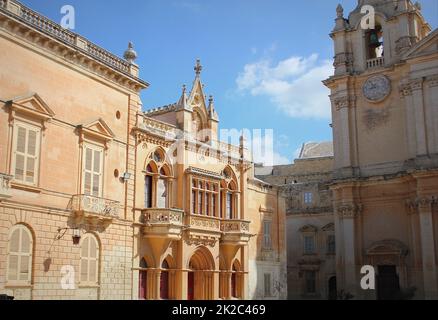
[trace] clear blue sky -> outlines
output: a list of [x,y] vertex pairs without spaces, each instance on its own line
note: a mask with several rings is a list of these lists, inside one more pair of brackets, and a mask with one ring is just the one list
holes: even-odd
[[[276,160],[281,163],[292,160],[296,151],[303,142],[331,140],[329,100],[320,81],[328,74],[333,54],[332,42],[328,35],[333,28],[337,4],[342,2],[346,15],[356,6],[357,0],[320,0],[306,1],[272,0],[71,0],[21,0],[27,5],[57,22],[61,21],[60,7],[67,4],[73,5],[76,11],[76,32],[119,56],[123,55],[129,41],[133,41],[139,56],[137,62],[141,68],[141,78],[151,83],[151,87],[141,95],[145,108],[159,106],[178,101],[183,83],[190,86],[194,77],[193,67],[196,58],[200,58],[204,67],[202,79],[206,87],[206,93],[214,95],[216,108],[219,114],[222,128],[274,129]],[[423,14],[435,30],[438,24],[438,0],[422,0]]]

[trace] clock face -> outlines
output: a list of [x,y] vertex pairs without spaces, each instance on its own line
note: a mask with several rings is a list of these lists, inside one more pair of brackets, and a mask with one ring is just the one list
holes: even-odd
[[379,76],[374,76],[368,79],[365,83],[363,87],[363,93],[366,99],[372,102],[379,102],[385,99],[390,93],[391,89],[391,85],[390,81],[387,77],[382,75],[377,75]]

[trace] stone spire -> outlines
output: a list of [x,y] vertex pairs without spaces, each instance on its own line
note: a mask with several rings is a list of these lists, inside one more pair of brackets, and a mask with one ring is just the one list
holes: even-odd
[[188,110],[189,108],[187,104],[188,97],[187,96],[186,91],[186,87],[185,83],[182,87],[182,93],[180,98],[177,104],[177,109],[180,110]]
[[341,18],[342,20],[344,17],[344,10],[341,4],[338,4],[337,8],[336,9],[337,14],[337,18]]
[[132,64],[137,58],[137,54],[135,50],[134,51],[134,46],[132,42],[129,42],[128,47],[129,48],[125,51],[124,56],[125,60]]
[[212,119],[218,121],[218,116],[215,110],[214,105],[214,100],[212,95],[210,95],[209,100],[208,111],[210,119]]

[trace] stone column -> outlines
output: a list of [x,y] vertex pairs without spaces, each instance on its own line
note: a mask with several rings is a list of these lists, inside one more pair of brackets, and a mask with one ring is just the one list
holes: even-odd
[[337,208],[337,214],[340,221],[340,225],[342,229],[343,238],[341,239],[343,246],[343,266],[342,264],[344,279],[344,290],[358,298],[358,291],[357,289],[360,284],[357,277],[358,273],[356,262],[357,257],[356,254],[356,235],[355,224],[357,215],[361,212],[361,205],[351,204],[345,204],[347,205],[342,205]]
[[159,270],[157,271],[155,271],[155,298],[156,300],[160,300],[161,299],[160,294],[161,275],[161,271]]
[[422,197],[418,199],[419,218],[421,242],[422,261],[422,265],[424,284],[424,289],[425,299],[432,299],[434,300],[438,298],[437,276],[437,272],[435,250],[434,230],[432,212],[432,199],[427,197]]
[[232,298],[232,273],[230,272],[229,271],[226,275],[226,287],[227,293],[226,298],[227,300],[231,300]]
[[415,119],[417,144],[417,148],[416,150],[417,156],[422,156],[428,154],[427,145],[427,141],[425,121],[424,105],[423,88],[423,79],[417,79],[411,82],[411,86],[413,97],[413,106],[415,106]]

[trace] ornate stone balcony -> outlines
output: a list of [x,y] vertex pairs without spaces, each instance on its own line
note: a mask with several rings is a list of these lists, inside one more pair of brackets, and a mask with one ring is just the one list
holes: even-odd
[[71,204],[71,209],[76,219],[76,223],[82,223],[84,222],[92,224],[101,223],[108,224],[114,219],[119,218],[119,214],[120,202],[106,199],[87,195],[76,195],[72,197]]
[[0,199],[9,198],[11,197],[10,181],[11,181],[13,177],[12,176],[0,173]]
[[187,236],[187,242],[196,244],[200,244],[214,246],[221,236],[221,219],[213,217],[190,214],[186,216]]
[[143,223],[143,236],[147,238],[165,238],[178,240],[181,238],[183,226],[184,211],[177,209],[160,209],[157,208],[153,209],[146,209],[142,210],[141,222]]
[[247,244],[249,241],[251,236],[249,230],[250,232],[250,222],[241,220],[222,220],[221,223],[221,231],[223,232],[221,240],[222,243],[241,245]]

